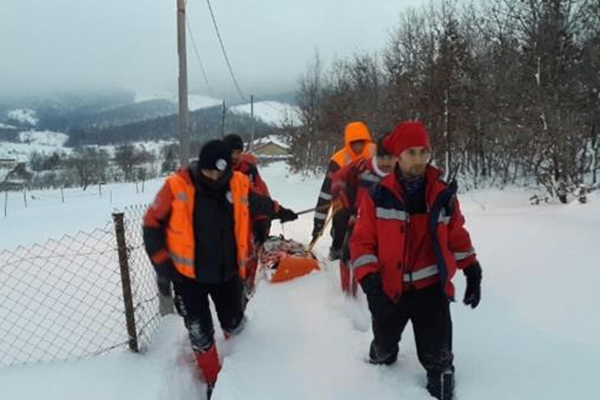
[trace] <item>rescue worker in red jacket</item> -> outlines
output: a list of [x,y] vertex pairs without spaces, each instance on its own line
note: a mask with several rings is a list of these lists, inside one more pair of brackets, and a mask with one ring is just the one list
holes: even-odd
[[145,248],[157,273],[173,282],[176,308],[184,320],[195,356],[197,366],[208,386],[209,397],[221,366],[214,340],[214,328],[209,305],[209,296],[213,300],[220,325],[226,337],[237,334],[243,328],[245,319],[242,304],[242,286],[240,278],[244,277],[251,237],[250,220],[252,215],[259,214],[279,218],[283,221],[291,221],[298,217],[293,211],[280,207],[267,197],[254,193],[247,176],[231,170],[231,150],[225,143],[219,140],[209,142],[202,147],[198,162],[169,176],[145,215],[143,226]]
[[[312,242],[315,242],[322,233],[332,201],[331,186],[331,175],[341,168],[360,158],[368,159],[375,155],[376,149],[376,145],[372,142],[372,138],[368,128],[363,122],[352,122],[346,125],[344,133],[345,145],[342,149],[338,151],[332,156],[317,200],[312,237]],[[342,246],[346,230],[349,216],[345,210],[341,209],[335,212],[332,221],[331,235],[333,240],[330,248],[329,257],[332,261],[340,259]]]
[[348,226],[343,243],[340,264],[340,274],[342,291],[355,297],[357,286],[356,281],[349,266],[350,259],[349,240],[352,234],[360,200],[363,196],[367,196],[370,188],[376,184],[393,170],[396,159],[384,145],[383,140],[390,132],[386,132],[377,139],[377,154],[369,159],[359,159],[344,167],[332,175],[332,191],[333,201],[341,203],[345,211],[349,216]]
[[468,281],[463,302],[475,309],[480,301],[482,272],[469,236],[456,194],[456,185],[443,182],[440,178],[441,171],[428,164],[430,153],[430,141],[424,126],[419,122],[402,122],[383,143],[399,157],[394,172],[383,179],[362,198],[354,231],[350,243],[353,271],[366,295],[372,317],[373,339],[368,356],[372,364],[391,364],[396,361],[402,332],[408,321],[412,323],[419,361],[427,372],[427,388],[431,395],[442,400],[452,400],[454,388],[454,372],[452,346],[452,327],[449,303],[454,297],[454,287],[451,281],[457,269],[462,269]]
[[[258,161],[253,155],[244,152],[244,143],[241,137],[235,134],[229,134],[222,139],[231,149],[231,155],[233,170],[242,173],[248,177],[252,186],[252,190],[257,193],[265,196],[270,197],[268,187],[261,177],[257,167]],[[247,274],[244,283],[248,294],[254,290],[255,280],[258,264],[258,249],[268,238],[271,225],[271,220],[265,215],[254,215],[251,222],[254,241],[247,264]]]

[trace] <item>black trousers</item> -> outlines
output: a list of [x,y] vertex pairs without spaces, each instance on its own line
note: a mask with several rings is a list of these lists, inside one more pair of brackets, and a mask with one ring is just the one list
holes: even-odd
[[206,351],[214,342],[214,327],[210,311],[209,296],[213,300],[220,325],[225,334],[234,334],[241,329],[244,318],[242,303],[242,284],[239,276],[235,275],[231,280],[218,284],[205,284],[194,282],[174,283],[175,298],[174,302],[178,312],[184,319],[185,325],[188,331],[192,347],[196,351]]
[[331,247],[337,250],[341,250],[347,230],[350,213],[345,207],[336,212],[332,219],[332,225],[331,232],[332,242]]
[[373,315],[372,322],[374,337],[373,346],[378,354],[391,356],[398,353],[398,345],[404,329],[409,321],[412,323],[419,361],[426,370],[429,376],[434,376],[453,368],[452,337],[452,324],[450,312],[450,301],[439,285],[435,284],[424,289],[404,291],[395,306],[396,314],[388,313],[384,315]]

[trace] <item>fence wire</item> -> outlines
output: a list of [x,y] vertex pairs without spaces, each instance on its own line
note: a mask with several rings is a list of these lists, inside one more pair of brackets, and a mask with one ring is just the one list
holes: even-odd
[[128,246],[128,258],[132,283],[132,287],[134,303],[135,318],[140,349],[143,351],[149,346],[153,335],[156,331],[160,322],[159,303],[156,279],[156,275],[144,248],[142,229],[142,224],[143,216],[147,208],[145,205],[136,205],[125,208],[124,215],[126,241]]
[[[110,222],[103,227],[89,232],[80,232],[33,246],[0,251],[0,367],[24,364],[75,359],[125,350],[130,340],[126,324],[123,291],[114,224]],[[157,292],[154,272],[144,251],[141,225],[145,206],[133,206],[125,210],[125,237],[138,344],[140,351],[147,349],[160,322]]]

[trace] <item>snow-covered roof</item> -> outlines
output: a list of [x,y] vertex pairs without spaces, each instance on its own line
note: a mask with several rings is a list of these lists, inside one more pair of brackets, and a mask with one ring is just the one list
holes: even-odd
[[279,135],[270,135],[268,136],[256,139],[253,146],[255,148],[266,144],[270,142],[271,142],[286,149],[289,149],[289,145],[286,143],[285,138]]

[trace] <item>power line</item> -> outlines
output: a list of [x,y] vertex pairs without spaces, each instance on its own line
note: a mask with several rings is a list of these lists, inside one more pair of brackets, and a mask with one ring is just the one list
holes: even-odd
[[230,75],[239,94],[243,101],[247,101],[245,96],[240,87],[234,73],[226,51],[224,45],[216,20],[212,7],[210,0],[206,0],[210,13],[211,17],[215,30],[217,36],[220,44],[221,49],[229,71]]
[[192,45],[196,58],[197,63],[198,63],[202,73],[205,84],[209,93],[211,97],[215,97],[210,84],[207,76],[206,71],[201,60],[199,53],[193,33],[189,22],[189,18],[186,18],[186,22]]

